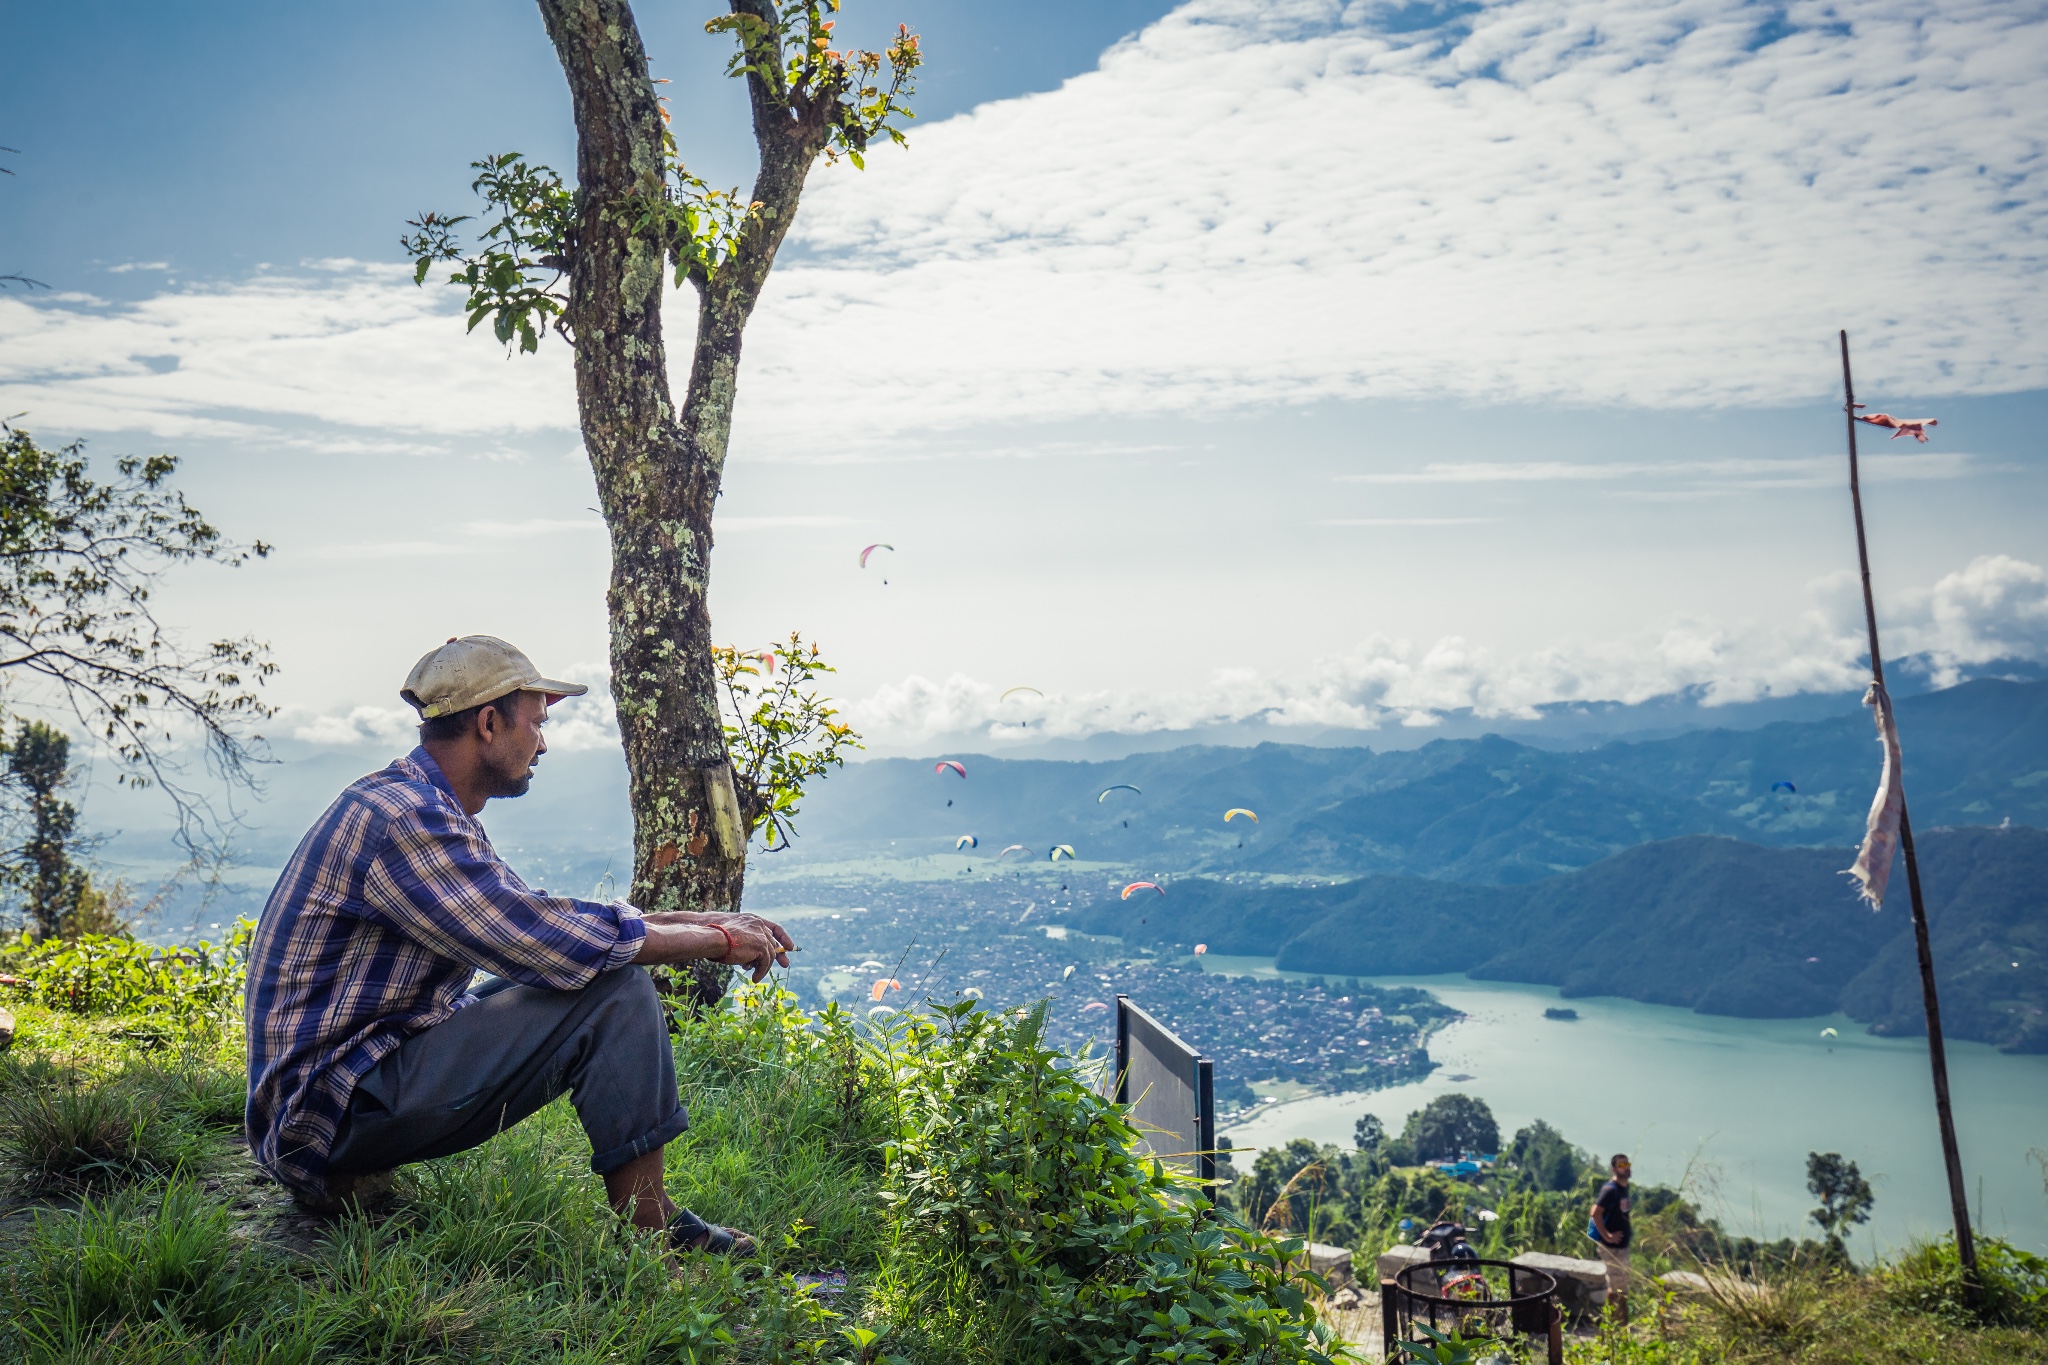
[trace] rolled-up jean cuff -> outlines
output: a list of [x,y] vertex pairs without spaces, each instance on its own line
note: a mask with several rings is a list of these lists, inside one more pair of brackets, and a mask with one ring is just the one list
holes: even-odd
[[601,1153],[594,1153],[591,1159],[592,1172],[602,1175],[617,1169],[653,1151],[659,1150],[688,1129],[687,1110],[679,1106],[671,1117],[655,1128],[630,1142]]

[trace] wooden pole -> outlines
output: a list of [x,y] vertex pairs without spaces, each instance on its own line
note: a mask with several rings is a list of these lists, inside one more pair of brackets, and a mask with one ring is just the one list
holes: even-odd
[[[1898,776],[1901,795],[1900,834],[1916,944],[1938,1125],[1950,1196],[1956,1244],[1967,1293],[1974,1302],[1978,1290],[1976,1260],[1966,1190],[1952,1114],[1943,1037],[1930,938],[1910,821],[1905,805],[1902,772]],[[1880,690],[1885,686],[1860,493],[1856,414],[1847,333],[1840,331],[1851,494],[1873,682]]]

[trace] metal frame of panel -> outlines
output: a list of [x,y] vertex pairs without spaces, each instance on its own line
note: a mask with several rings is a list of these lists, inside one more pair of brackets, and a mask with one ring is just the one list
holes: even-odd
[[[1164,1161],[1177,1165],[1188,1164],[1212,1201],[1216,1176],[1216,1141],[1213,1093],[1213,1063],[1121,993],[1117,998],[1115,1101],[1132,1106],[1134,1115],[1146,1128],[1173,1133],[1184,1141],[1179,1150],[1192,1155]],[[1157,1078],[1176,1083],[1173,1095],[1157,1094]],[[1138,1062],[1138,1099],[1132,1100],[1134,1060]]]

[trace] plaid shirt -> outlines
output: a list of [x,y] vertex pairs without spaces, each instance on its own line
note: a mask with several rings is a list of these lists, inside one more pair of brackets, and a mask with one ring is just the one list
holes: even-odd
[[467,988],[477,968],[523,984],[558,990],[576,989],[635,958],[646,931],[638,911],[621,901],[606,905],[533,891],[496,855],[479,821],[465,813],[434,759],[420,748],[348,787],[305,836],[266,904],[250,949],[246,998],[249,1090],[246,1117],[249,1146],[258,1163],[290,1188],[316,1197],[324,1193],[326,1158],[358,1080],[405,1039],[444,1021],[470,999]]

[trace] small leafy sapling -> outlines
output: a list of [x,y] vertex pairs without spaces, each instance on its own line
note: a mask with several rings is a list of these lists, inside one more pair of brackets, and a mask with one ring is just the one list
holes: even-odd
[[819,647],[793,632],[787,641],[753,653],[723,646],[712,651],[721,688],[727,744],[732,756],[742,816],[749,833],[761,832],[767,849],[787,848],[807,785],[847,761],[845,750],[862,748],[859,737],[812,684],[835,669],[823,661]]

